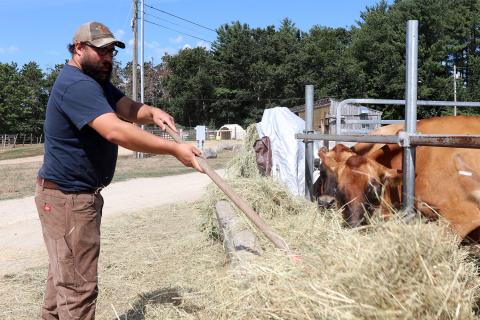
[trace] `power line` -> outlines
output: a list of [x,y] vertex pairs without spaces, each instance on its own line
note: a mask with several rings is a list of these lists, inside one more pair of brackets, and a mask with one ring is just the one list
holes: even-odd
[[216,30],[213,29],[202,25],[187,19],[183,18],[171,13],[165,11],[154,7],[147,4],[144,4],[145,6],[155,10],[163,13],[174,17],[178,19],[182,20],[200,27],[205,29],[216,33]]
[[162,21],[178,26],[188,31],[191,31],[196,32],[192,30],[184,27],[185,26],[168,20],[157,16],[147,12],[143,13],[146,15]]
[[161,25],[157,23],[144,19],[144,21],[157,26],[182,34],[190,37],[195,38],[199,40],[207,42],[211,44],[213,44],[213,42],[196,36],[173,29],[166,26]]

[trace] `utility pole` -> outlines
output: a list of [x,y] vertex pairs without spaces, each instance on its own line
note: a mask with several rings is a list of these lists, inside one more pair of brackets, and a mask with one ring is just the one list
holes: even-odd
[[132,57],[133,55],[132,66],[132,100],[137,101],[138,94],[137,93],[137,77],[138,55],[138,0],[133,0],[133,7],[134,9],[132,21],[133,41],[133,52]]
[[[138,97],[137,90],[138,79],[137,81],[138,69],[137,71],[138,63],[138,0],[133,0],[133,7],[132,28],[133,36],[132,69],[132,100],[137,101]],[[137,159],[141,157],[140,152],[135,152],[135,158]]]
[[[144,4],[145,0],[141,0],[141,54],[140,58],[141,58],[140,66],[141,80],[140,78],[141,86],[140,84],[141,96],[141,101],[140,101],[143,105],[144,101]],[[144,157],[144,153],[142,152],[140,153],[139,154],[139,158],[143,159]],[[141,129],[144,130],[144,125],[141,125]]]
[[[457,100],[457,95],[456,82],[457,74],[456,69],[456,65],[454,64],[453,72],[453,76],[454,96],[454,102],[458,101]],[[454,109],[454,116],[458,115],[457,114],[457,107],[455,104]]]

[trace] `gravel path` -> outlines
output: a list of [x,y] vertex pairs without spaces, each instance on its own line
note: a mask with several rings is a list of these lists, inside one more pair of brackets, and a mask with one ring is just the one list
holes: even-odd
[[[187,174],[154,178],[143,178],[114,183],[101,192],[105,200],[103,213],[104,217],[156,207],[167,204],[181,202],[192,202],[201,198],[211,180],[206,175],[195,172]],[[46,261],[46,251],[44,247],[40,224],[34,203],[33,197],[0,201],[0,276],[9,273],[17,272],[31,266],[37,265],[42,262]],[[223,175],[223,170],[219,170],[219,174]]]

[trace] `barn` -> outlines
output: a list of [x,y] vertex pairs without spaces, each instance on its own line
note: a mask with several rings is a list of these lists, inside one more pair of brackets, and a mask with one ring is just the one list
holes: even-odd
[[239,125],[237,124],[225,124],[217,131],[216,140],[240,140],[244,139],[246,131]]
[[[379,124],[345,124],[349,120],[381,120],[382,112],[363,106],[348,104],[342,109],[342,128],[347,129],[352,133],[366,133],[380,126]],[[329,98],[325,98],[314,102],[313,129],[319,133],[328,134],[335,134],[336,124],[335,111],[340,101]],[[305,119],[305,104],[290,108],[291,111],[303,119]]]

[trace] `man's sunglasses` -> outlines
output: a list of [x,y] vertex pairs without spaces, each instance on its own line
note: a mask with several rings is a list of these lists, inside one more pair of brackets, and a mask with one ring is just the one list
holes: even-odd
[[96,47],[88,43],[85,43],[85,44],[93,49],[101,56],[111,55],[112,57],[116,56],[118,52],[116,49],[101,47]]

